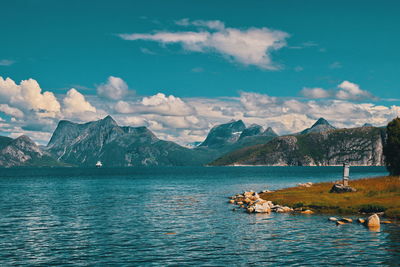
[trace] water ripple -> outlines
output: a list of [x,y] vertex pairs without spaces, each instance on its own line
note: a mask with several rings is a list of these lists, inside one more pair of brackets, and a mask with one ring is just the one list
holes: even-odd
[[[239,211],[233,212],[225,197],[247,189],[259,190],[279,188],[309,181],[327,181],[341,175],[340,168],[165,168],[143,169],[54,169],[0,170],[0,266],[63,265],[86,266],[90,265],[147,266],[184,266],[188,265],[203,266],[249,266],[282,265],[302,266],[313,265],[394,265],[400,262],[400,228],[396,225],[384,225],[380,232],[370,232],[361,225],[351,224],[338,227],[327,221],[327,216],[309,216],[286,214],[247,214]],[[379,175],[384,174],[384,170],[377,168],[354,168],[352,175],[356,177]]]

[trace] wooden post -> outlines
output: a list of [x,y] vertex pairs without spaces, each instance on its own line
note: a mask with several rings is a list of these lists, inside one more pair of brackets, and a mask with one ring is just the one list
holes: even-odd
[[350,166],[348,162],[344,162],[346,163],[343,163],[343,184],[344,186],[348,186],[349,178],[349,170]]

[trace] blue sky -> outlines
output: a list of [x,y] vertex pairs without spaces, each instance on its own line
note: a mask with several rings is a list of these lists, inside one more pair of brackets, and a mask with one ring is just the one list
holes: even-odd
[[[362,124],[369,121],[382,125],[398,114],[400,55],[398,51],[400,18],[398,14],[400,3],[396,1],[142,1],[29,1],[2,1],[0,21],[2,32],[0,36],[0,76],[15,82],[13,95],[8,94],[10,87],[0,83],[0,114],[3,121],[0,130],[2,134],[13,136],[23,133],[33,136],[37,141],[44,143],[60,118],[81,121],[98,118],[111,113],[119,123],[137,126],[144,123],[161,137],[183,143],[202,139],[212,125],[233,118],[275,127],[278,132],[288,133],[309,125],[317,116],[324,116],[340,127]],[[41,91],[36,97],[27,93],[35,91],[33,83],[20,87],[20,81],[32,78],[37,82]],[[54,93],[54,99],[50,96],[42,97],[45,91]],[[337,110],[339,105],[347,114]],[[341,118],[350,113],[350,119]]]

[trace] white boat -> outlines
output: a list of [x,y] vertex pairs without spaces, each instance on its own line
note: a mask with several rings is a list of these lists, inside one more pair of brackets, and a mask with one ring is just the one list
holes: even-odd
[[97,162],[95,166],[99,168],[103,166],[101,165],[103,165],[101,161],[97,161]]

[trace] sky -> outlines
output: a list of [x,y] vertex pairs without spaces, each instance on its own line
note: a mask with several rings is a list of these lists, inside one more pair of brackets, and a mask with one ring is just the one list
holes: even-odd
[[348,0],[322,1],[305,0],[255,1],[196,1],[172,0],[148,1],[5,0],[1,2],[0,69],[0,135],[16,137],[24,133],[40,144],[46,144],[59,121],[63,119],[81,123],[102,118],[110,114],[120,125],[147,126],[160,138],[184,144],[203,140],[210,129],[217,124],[241,119],[248,125],[255,123],[272,128],[280,134],[297,132],[312,125],[319,117],[323,117],[337,127],[357,127],[367,122],[380,127],[400,114],[400,55],[399,50],[400,1],[369,1]]

